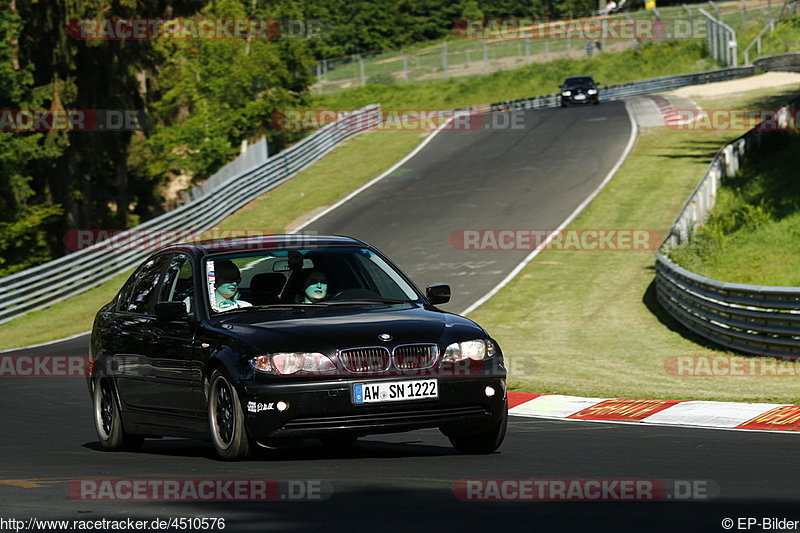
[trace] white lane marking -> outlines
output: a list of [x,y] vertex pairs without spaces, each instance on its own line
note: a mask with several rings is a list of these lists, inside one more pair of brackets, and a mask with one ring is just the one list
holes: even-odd
[[49,345],[67,341],[75,339],[82,336],[90,334],[91,330],[83,332],[59,339],[48,341],[41,343],[20,347],[3,350],[0,350],[0,354],[30,349]]
[[438,135],[457,115],[453,115],[428,136],[408,154],[386,171],[350,193],[343,198],[322,211],[303,224],[291,231],[293,235],[350,200],[357,195],[380,181],[391,174],[412,158]]
[[461,313],[463,315],[467,315],[482,305],[506,285],[545,248],[555,236],[575,219],[601,191],[612,178],[626,159],[632,149],[638,134],[638,126],[626,100],[625,107],[631,126],[631,134],[623,152],[618,160],[600,184],[562,223],[555,231],[550,233],[546,239],[514,268],[501,282]]

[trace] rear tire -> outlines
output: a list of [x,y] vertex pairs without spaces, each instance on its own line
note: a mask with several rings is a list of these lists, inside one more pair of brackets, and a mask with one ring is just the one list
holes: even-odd
[[142,436],[129,434],[124,431],[121,412],[119,408],[120,404],[115,388],[109,379],[101,378],[95,384],[93,395],[93,407],[96,432],[101,445],[105,451],[133,450],[142,446],[144,438]]
[[497,450],[503,442],[507,428],[508,414],[506,405],[501,419],[485,431],[479,433],[471,434],[453,435],[448,437],[453,447],[461,454],[490,454]]
[[212,440],[217,453],[222,459],[234,461],[246,458],[250,452],[250,445],[244,423],[244,414],[236,389],[222,372],[218,370],[212,374],[210,381],[208,404],[208,417]]

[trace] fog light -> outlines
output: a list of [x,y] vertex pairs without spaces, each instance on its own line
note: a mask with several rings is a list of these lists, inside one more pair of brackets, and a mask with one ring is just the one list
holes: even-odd
[[289,404],[283,401],[280,401],[276,403],[276,406],[277,410],[281,411],[285,411],[289,406]]
[[492,397],[494,396],[496,391],[495,390],[492,386],[487,386],[485,389],[485,393],[487,397]]

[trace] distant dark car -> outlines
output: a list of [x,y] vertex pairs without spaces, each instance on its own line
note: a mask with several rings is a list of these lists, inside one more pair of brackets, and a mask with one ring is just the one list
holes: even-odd
[[115,298],[97,313],[91,337],[92,372],[87,384],[93,401],[95,426],[101,445],[109,450],[139,447],[145,438],[172,436],[211,440],[222,459],[241,459],[258,447],[277,448],[311,436],[328,445],[344,447],[364,435],[438,427],[461,453],[491,453],[501,445],[507,426],[506,372],[500,347],[482,328],[470,320],[435,307],[450,300],[449,285],[429,285],[424,295],[391,261],[365,242],[346,237],[300,237],[291,235],[214,241],[172,246],[151,256],[132,274]]
[[560,87],[560,106],[565,107],[570,104],[586,104],[591,103],[595,105],[599,104],[599,92],[596,82],[589,76],[575,76],[566,78]]

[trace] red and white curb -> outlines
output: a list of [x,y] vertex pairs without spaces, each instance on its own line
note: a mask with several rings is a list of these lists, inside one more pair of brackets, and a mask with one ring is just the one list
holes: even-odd
[[509,392],[509,415],[554,419],[642,424],[763,431],[789,431],[800,432],[800,405],[761,403],[747,403],[704,401],[636,399],[590,398],[564,395]]
[[[700,107],[688,98],[671,95],[664,96],[658,95],[647,95],[646,97],[652,101],[657,107],[663,119],[665,126],[672,127],[688,125],[696,121],[703,111]],[[682,117],[678,110],[674,106],[675,101],[690,105],[693,109],[688,113],[689,109],[685,107],[681,110],[684,116]]]

